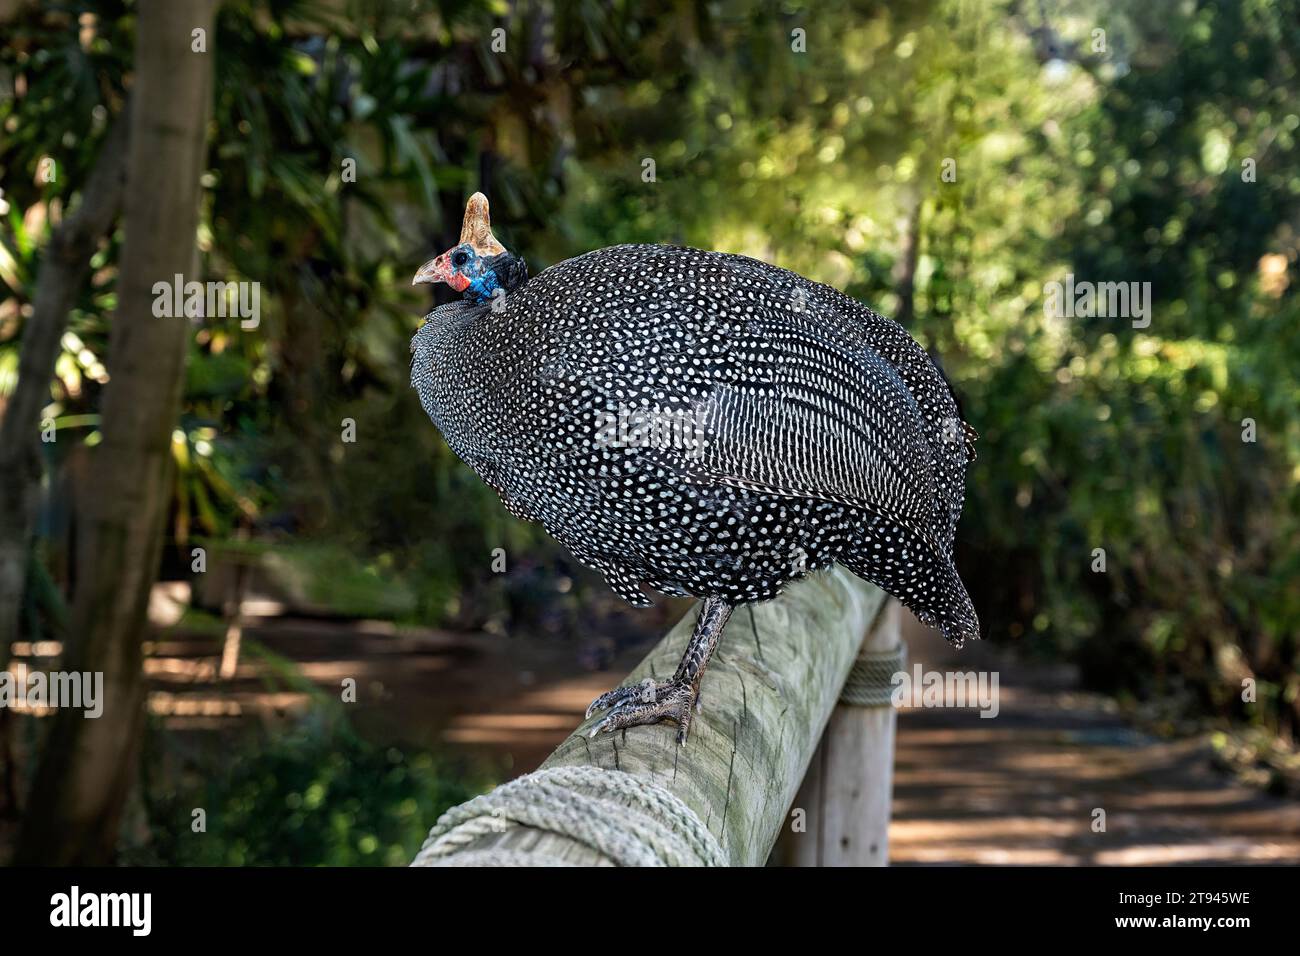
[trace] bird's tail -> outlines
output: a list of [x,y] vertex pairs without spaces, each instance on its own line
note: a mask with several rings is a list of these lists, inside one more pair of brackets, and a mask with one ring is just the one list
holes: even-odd
[[924,623],[939,629],[950,643],[959,648],[967,641],[980,638],[980,626],[973,604],[950,556],[939,551],[926,537],[896,523],[875,519],[864,531],[863,537],[841,556],[840,562],[855,574],[877,585],[903,603]]
[[932,606],[914,606],[904,601],[922,623],[937,628],[954,647],[961,648],[967,640],[978,640],[980,636],[980,625],[971,599],[952,562],[948,558],[944,585],[945,599]]

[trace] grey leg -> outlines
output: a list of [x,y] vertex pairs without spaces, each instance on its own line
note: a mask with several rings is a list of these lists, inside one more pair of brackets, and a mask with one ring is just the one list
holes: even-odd
[[600,709],[611,708],[609,713],[592,728],[590,736],[627,727],[655,723],[667,719],[675,721],[679,728],[677,738],[679,745],[685,742],[698,696],[703,675],[734,607],[719,598],[711,597],[704,600],[693,633],[673,678],[663,683],[648,681],[628,687],[617,688],[598,697],[588,708],[587,718]]

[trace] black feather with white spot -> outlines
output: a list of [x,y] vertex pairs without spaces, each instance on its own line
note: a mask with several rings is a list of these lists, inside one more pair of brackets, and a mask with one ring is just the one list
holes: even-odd
[[[520,518],[538,521],[581,561],[600,570],[615,591],[638,607],[650,603],[641,587],[741,603],[772,598],[791,580],[837,561],[894,595],[956,644],[979,635],[977,617],[951,559],[974,432],[961,421],[948,383],[905,329],[829,287],[749,258],[676,247],[626,244],[603,249],[555,265],[493,303],[457,302],[435,310],[412,342],[412,381],[424,407],[451,446]],[[666,441],[612,445],[600,439],[601,414],[625,415],[640,409],[698,424],[701,447]]]

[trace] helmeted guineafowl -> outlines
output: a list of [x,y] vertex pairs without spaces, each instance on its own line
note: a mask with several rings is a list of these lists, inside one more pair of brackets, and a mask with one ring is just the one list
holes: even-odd
[[600,571],[614,591],[639,608],[651,604],[642,587],[705,601],[676,675],[647,694],[642,686],[618,688],[596,699],[589,710],[612,708],[593,733],[671,718],[684,742],[705,666],[734,607],[775,597],[788,582],[836,562],[885,589],[958,646],[980,627],[951,555],[975,433],[961,420],[950,387],[929,357],[902,327],[830,287],[747,257],[662,245],[624,245],[605,248],[556,264],[535,277],[491,235],[486,197],[476,193],[468,203],[460,244],[420,268],[413,282],[447,282],[465,298],[434,310],[412,341],[412,386],[450,446],[520,518],[539,522],[580,561]]

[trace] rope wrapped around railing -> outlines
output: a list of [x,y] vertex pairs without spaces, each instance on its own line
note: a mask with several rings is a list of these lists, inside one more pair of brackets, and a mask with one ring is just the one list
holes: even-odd
[[[556,767],[525,775],[444,814],[431,832],[413,865],[444,865],[448,858],[486,834],[505,832],[508,827],[525,826],[571,839],[593,850],[620,866],[722,866],[727,860],[716,839],[688,806],[667,790],[629,773],[595,767]],[[453,865],[519,865],[517,851],[481,850],[473,860],[452,860]],[[536,857],[528,864],[538,865]]]
[[843,704],[867,707],[890,707],[895,687],[895,675],[905,670],[907,661],[907,646],[901,643],[891,650],[881,651],[862,651],[854,662],[840,694],[839,701]]

